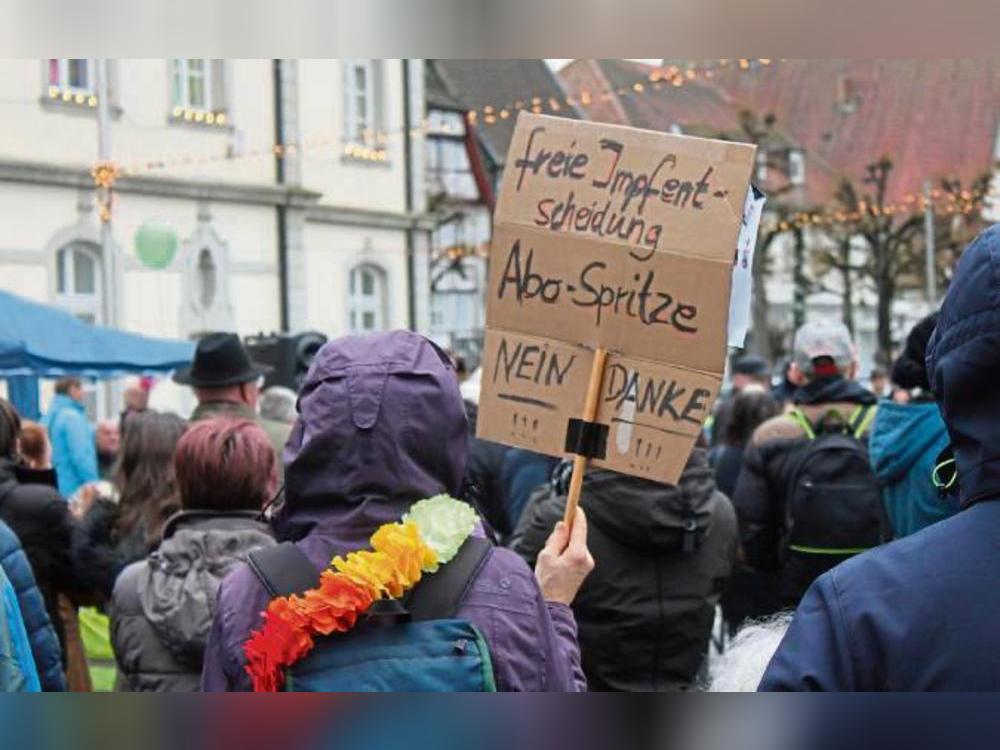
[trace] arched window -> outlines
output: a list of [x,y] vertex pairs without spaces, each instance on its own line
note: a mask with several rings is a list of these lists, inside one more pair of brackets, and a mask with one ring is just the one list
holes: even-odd
[[[96,324],[102,322],[102,279],[100,255],[97,246],[87,242],[78,241],[67,244],[56,251],[56,304],[88,324]],[[107,391],[87,381],[84,386],[84,405],[89,418],[96,419],[98,415],[103,414],[108,395]]]
[[211,251],[205,248],[200,251],[197,269],[198,300],[203,310],[209,310],[215,301],[217,289],[217,267]]
[[62,307],[88,323],[100,323],[102,308],[101,263],[97,247],[86,242],[73,242],[59,249],[56,254],[56,301]]
[[349,322],[351,333],[366,333],[384,330],[386,326],[386,283],[384,270],[374,265],[362,264],[352,269],[349,276]]

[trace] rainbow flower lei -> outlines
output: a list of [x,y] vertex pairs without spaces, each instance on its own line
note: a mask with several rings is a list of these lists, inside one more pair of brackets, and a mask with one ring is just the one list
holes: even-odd
[[478,519],[472,507],[447,495],[440,495],[415,503],[400,521],[383,525],[371,537],[371,549],[349,553],[346,558],[336,557],[320,577],[319,585],[300,596],[277,597],[271,601],[263,614],[263,628],[253,632],[242,648],[247,661],[246,671],[251,676],[254,692],[272,692],[282,688],[285,669],[304,657],[313,648],[315,636],[349,631],[375,601],[385,598],[398,598],[418,583],[424,573],[432,573],[452,559],[472,532]]

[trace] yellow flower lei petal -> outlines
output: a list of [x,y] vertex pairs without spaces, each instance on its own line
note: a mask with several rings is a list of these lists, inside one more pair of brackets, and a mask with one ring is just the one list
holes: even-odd
[[420,580],[423,570],[436,568],[437,557],[434,551],[423,542],[417,525],[413,523],[395,523],[381,526],[371,538],[373,550],[350,553],[346,558],[336,557],[332,562],[335,569],[355,583],[373,591],[374,598],[392,597],[397,598]]

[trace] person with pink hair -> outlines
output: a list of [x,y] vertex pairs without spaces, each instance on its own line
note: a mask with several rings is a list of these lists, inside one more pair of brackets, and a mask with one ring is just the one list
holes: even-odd
[[173,461],[181,510],[166,523],[159,548],[146,559],[127,567],[116,581],[110,609],[112,643],[119,669],[118,689],[129,691],[197,691],[199,684],[205,643],[212,624],[217,590],[222,578],[252,550],[275,543],[267,526],[260,520],[261,510],[275,492],[277,481],[276,459],[266,433],[253,421],[224,418],[201,421],[191,426],[178,443]]

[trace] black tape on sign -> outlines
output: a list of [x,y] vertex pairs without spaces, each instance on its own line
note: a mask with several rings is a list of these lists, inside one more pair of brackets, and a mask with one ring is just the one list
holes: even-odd
[[565,452],[592,458],[602,459],[606,458],[609,427],[600,423],[588,422],[574,418],[568,421],[565,445]]

